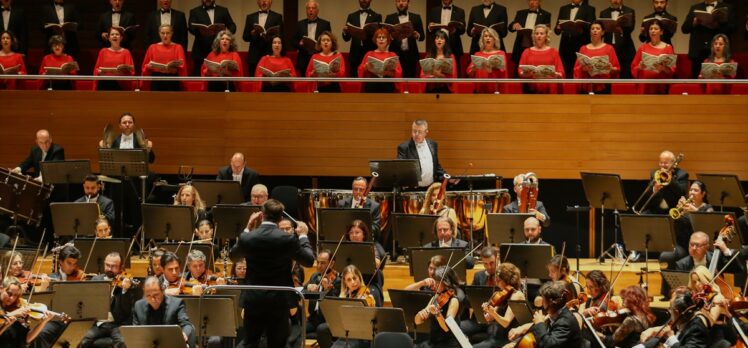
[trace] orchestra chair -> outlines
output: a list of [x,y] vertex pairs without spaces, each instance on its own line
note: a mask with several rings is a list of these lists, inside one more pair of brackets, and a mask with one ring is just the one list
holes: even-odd
[[700,95],[704,93],[702,84],[671,84],[669,90],[669,94],[674,95]]
[[404,347],[413,347],[414,345],[413,340],[408,333],[394,332],[381,332],[376,334],[373,344],[373,348],[381,348]]
[[281,202],[285,207],[285,211],[292,216],[297,219],[299,218],[298,214],[299,208],[298,198],[299,192],[299,188],[294,186],[282,185],[273,188],[270,193],[270,198],[275,199]]

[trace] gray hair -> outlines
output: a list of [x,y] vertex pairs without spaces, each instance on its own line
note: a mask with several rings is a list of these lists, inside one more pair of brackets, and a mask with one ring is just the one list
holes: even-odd
[[229,52],[234,52],[238,50],[238,45],[237,47],[236,41],[233,34],[228,30],[221,30],[216,36],[212,44],[212,51],[217,54],[220,53],[220,41],[223,35],[227,35],[230,39]]

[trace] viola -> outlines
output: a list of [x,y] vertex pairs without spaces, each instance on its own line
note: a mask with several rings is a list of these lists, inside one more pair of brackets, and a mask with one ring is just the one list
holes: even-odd
[[492,295],[489,302],[492,307],[498,307],[504,304],[512,295],[515,290],[512,286],[507,286],[506,288],[496,291]]
[[597,313],[593,319],[593,326],[596,328],[616,327],[620,326],[623,322],[631,313],[628,309],[623,309],[619,310],[609,310],[602,312]]

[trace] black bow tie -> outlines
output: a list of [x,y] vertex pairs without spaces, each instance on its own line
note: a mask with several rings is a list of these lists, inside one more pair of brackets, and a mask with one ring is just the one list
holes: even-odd
[[316,24],[317,22],[316,18],[315,20],[308,20],[308,24]]
[[260,10],[259,9],[258,14],[267,14],[270,12],[267,10]]
[[406,10],[404,11],[398,11],[398,16],[408,16],[408,11]]
[[171,10],[169,9],[162,9],[160,10],[161,14],[165,14],[169,13],[170,15]]
[[60,1],[58,2],[54,2],[55,5],[62,6],[64,5],[64,1]]
[[571,4],[571,8],[580,8],[580,5],[578,4]]
[[369,9],[360,9],[359,12],[360,14],[367,13],[367,14],[369,13]]
[[120,10],[112,10],[112,14],[121,14],[122,11]]
[[443,9],[446,10],[450,10],[453,8],[450,6],[443,6]]
[[492,4],[484,5],[483,6],[484,9],[491,9],[491,8],[493,4],[492,2]]
[[1,9],[0,7],[0,12],[5,11],[6,11],[10,12],[11,10],[10,8],[6,8],[2,7]]
[[539,10],[528,10],[528,14],[533,13],[537,15],[538,13],[539,15]]
[[215,5],[211,5],[209,6],[205,5],[202,7],[206,10],[213,10],[215,9]]
[[622,9],[618,8],[611,8],[611,12],[620,12],[618,13],[622,12]]

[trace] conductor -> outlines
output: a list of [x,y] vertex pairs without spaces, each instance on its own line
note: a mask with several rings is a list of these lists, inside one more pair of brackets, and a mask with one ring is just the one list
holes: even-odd
[[[311,267],[314,262],[314,255],[305,229],[297,228],[295,234],[289,234],[278,228],[278,223],[282,219],[284,207],[278,200],[270,199],[263,204],[261,211],[252,215],[247,226],[252,226],[261,219],[260,227],[250,230],[246,228],[230,253],[233,261],[245,258],[247,263],[247,285],[293,287],[292,268],[294,260],[305,267]],[[244,291],[241,302],[245,310],[244,323],[245,337],[237,347],[258,347],[262,333],[267,334],[267,347],[285,347],[287,338],[290,334],[289,309],[296,307],[297,300],[291,292],[268,291]]]

